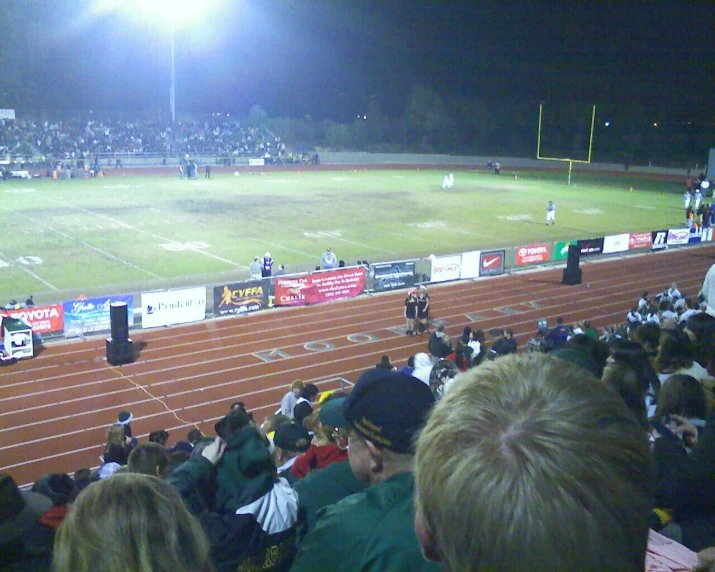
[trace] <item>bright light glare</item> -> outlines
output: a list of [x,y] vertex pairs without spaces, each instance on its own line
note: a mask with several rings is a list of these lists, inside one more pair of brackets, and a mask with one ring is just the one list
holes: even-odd
[[185,28],[197,24],[197,20],[203,20],[206,15],[211,12],[220,4],[222,0],[96,0],[94,9],[98,12],[120,12],[141,18],[146,17],[158,22],[162,22],[169,26],[173,24],[176,29]]

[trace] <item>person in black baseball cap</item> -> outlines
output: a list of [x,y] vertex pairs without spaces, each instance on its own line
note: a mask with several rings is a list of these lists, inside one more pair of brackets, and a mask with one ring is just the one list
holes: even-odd
[[343,404],[342,417],[330,415],[334,426],[348,425],[349,461],[354,476],[368,488],[324,509],[313,530],[303,538],[291,571],[296,572],[335,569],[335,562],[353,562],[355,569],[363,569],[414,572],[440,570],[439,566],[424,559],[414,532],[414,481],[412,472],[414,444],[435,402],[435,398],[427,385],[418,379],[394,371],[374,368],[362,374]]

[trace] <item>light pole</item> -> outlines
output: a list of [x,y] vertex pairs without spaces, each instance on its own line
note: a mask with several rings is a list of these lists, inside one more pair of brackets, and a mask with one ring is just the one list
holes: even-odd
[[176,122],[176,112],[175,89],[175,23],[173,15],[171,21],[171,78],[169,100],[171,120],[172,124]]

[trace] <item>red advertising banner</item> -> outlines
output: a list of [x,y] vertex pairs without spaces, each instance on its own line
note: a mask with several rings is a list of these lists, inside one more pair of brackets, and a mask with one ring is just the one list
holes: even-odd
[[64,328],[64,316],[62,304],[54,304],[52,305],[27,307],[13,310],[5,309],[0,309],[0,315],[8,315],[13,318],[19,319],[25,322],[31,326],[34,333],[44,334],[48,333],[61,332]]
[[643,232],[641,233],[631,233],[629,239],[629,249],[647,248],[651,248],[652,244],[652,236],[651,232]]
[[550,246],[547,244],[537,244],[533,245],[520,247],[516,248],[516,265],[521,265],[534,264],[548,261],[550,254]]
[[290,278],[275,277],[275,306],[296,306],[320,303],[335,300],[356,297],[364,292],[366,283],[367,269],[363,266],[322,272]]

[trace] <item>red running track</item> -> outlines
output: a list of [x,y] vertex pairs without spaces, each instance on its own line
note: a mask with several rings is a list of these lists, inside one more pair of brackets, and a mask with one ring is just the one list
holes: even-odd
[[[394,363],[403,364],[409,356],[426,349],[426,337],[407,337],[401,332],[404,292],[395,292],[304,308],[284,309],[245,316],[206,321],[182,327],[133,332],[133,339],[144,346],[136,363],[114,368],[106,364],[103,338],[49,345],[35,358],[0,370],[0,472],[10,472],[18,483],[29,484],[47,472],[69,472],[99,465],[108,428],[122,408],[134,414],[133,431],[140,438],[157,429],[167,429],[171,442],[182,438],[193,425],[212,435],[214,422],[224,415],[232,401],[243,400],[259,421],[276,409],[289,384],[296,379],[314,382],[323,390],[352,384],[363,370],[376,364],[382,354],[388,354]],[[546,318],[552,324],[559,315],[569,323],[588,319],[598,328],[620,322],[645,289],[655,294],[676,280],[685,295],[696,296],[706,272],[715,260],[715,245],[583,264],[583,285],[561,286],[561,269],[538,270],[488,279],[430,286],[433,318],[445,321],[449,335],[457,338],[465,325],[485,329],[512,326],[521,347],[535,332],[537,319]]]

